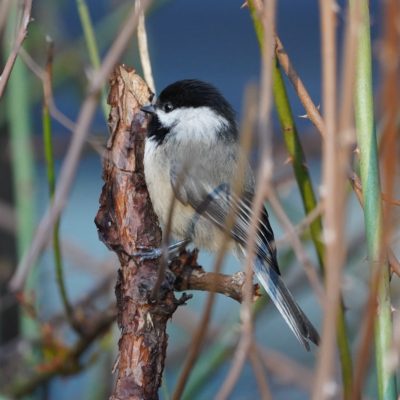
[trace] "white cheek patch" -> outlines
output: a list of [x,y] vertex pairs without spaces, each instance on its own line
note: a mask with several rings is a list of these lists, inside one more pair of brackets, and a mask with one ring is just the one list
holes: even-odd
[[216,113],[208,107],[199,107],[195,108],[191,107],[189,108],[179,108],[167,113],[161,110],[158,111],[158,117],[162,125],[171,129],[170,133],[180,140],[194,140],[212,142],[216,140],[216,133],[225,126],[226,128],[229,124],[228,121],[223,117]]
[[179,110],[174,110],[168,113],[160,109],[157,109],[157,115],[160,122],[163,127],[170,128],[174,126],[178,117],[177,112]]

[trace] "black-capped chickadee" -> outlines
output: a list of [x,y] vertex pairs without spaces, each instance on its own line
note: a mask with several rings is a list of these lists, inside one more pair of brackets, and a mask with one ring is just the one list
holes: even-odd
[[[254,177],[249,165],[245,164],[242,193],[239,199],[233,192],[232,188],[238,175],[237,168],[240,150],[237,126],[233,109],[221,94],[212,85],[196,80],[183,80],[171,84],[162,91],[154,104],[143,106],[141,110],[151,115],[145,147],[144,164],[146,181],[154,209],[161,223],[165,225],[168,218],[172,197],[176,198],[171,227],[172,236],[180,240],[190,240],[195,246],[217,252],[224,237],[223,232],[232,204],[236,206],[237,216],[230,234],[234,250],[242,259],[246,247],[247,235],[252,213],[251,205],[254,194]],[[274,235],[269,221],[267,212],[264,208],[258,227],[256,241],[256,253],[253,265],[256,276],[299,341],[309,350],[309,341],[319,344],[319,335],[315,328],[297,304],[281,279],[274,243]]]

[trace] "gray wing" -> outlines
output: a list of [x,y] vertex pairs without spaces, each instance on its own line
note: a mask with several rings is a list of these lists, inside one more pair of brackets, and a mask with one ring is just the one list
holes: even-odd
[[[177,198],[186,205],[190,205],[196,211],[194,219],[204,217],[211,221],[222,230],[226,230],[226,222],[232,208],[236,213],[235,223],[229,234],[238,244],[240,249],[245,253],[248,229],[253,215],[252,206],[253,192],[245,189],[243,195],[239,197],[232,193],[230,183],[222,181],[211,184],[207,181],[198,178],[199,174],[191,174],[190,172],[178,173],[176,169],[171,169],[171,183]],[[256,234],[256,254],[253,267],[256,275],[290,328],[301,343],[309,350],[310,348],[308,341],[319,344],[319,336],[317,331],[298,305],[281,279],[275,251],[274,236],[269,221],[267,211],[263,207]]]
[[[180,168],[176,165],[171,171],[171,182],[176,198],[184,204],[193,207],[196,212],[193,223],[196,224],[196,218],[204,217],[212,222],[222,230],[226,230],[226,223],[230,212],[235,211],[235,221],[229,234],[240,246],[245,247],[247,242],[247,236],[253,213],[252,208],[253,192],[249,190],[253,184],[245,186],[244,192],[240,197],[236,195],[232,191],[231,183],[221,180],[211,183],[201,176],[197,168],[196,174],[192,173],[190,168]],[[261,256],[279,275],[279,270],[276,258],[276,250],[274,244],[274,235],[268,219],[268,214],[265,208],[263,208],[257,229],[256,236],[256,245],[257,255]]]

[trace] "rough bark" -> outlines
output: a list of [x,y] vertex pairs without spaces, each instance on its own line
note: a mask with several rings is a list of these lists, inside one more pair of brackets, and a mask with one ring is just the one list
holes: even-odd
[[95,220],[101,240],[118,255],[120,263],[116,288],[118,315],[118,323],[122,333],[119,342],[118,373],[114,389],[110,398],[114,400],[131,399],[157,399],[163,371],[167,342],[166,325],[179,304],[173,293],[174,277],[168,270],[160,287],[157,301],[153,300],[151,294],[158,276],[159,266],[157,260],[144,261],[131,255],[146,248],[161,247],[161,233],[157,218],[152,208],[144,179],[143,154],[147,120],[139,107],[151,100],[152,94],[142,79],[132,70],[123,66],[118,66],[110,80],[110,91],[108,101],[111,107],[109,119],[110,136],[105,154],[103,177],[105,183],[100,198],[100,208]]

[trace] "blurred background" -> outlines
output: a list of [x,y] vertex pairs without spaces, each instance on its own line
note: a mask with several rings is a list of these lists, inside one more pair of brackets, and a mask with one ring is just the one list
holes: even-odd
[[[81,355],[79,364],[59,374],[56,367],[63,353],[79,339],[66,321],[54,266],[54,252],[50,247],[43,253],[30,275],[24,294],[16,298],[7,286],[18,261],[30,242],[37,224],[50,202],[43,136],[43,84],[36,74],[46,68],[49,41],[53,41],[52,86],[55,105],[62,117],[51,119],[56,178],[71,138],[71,130],[64,126],[77,119],[93,69],[86,45],[79,11],[80,1],[62,0],[46,1],[33,1],[32,19],[25,42],[0,105],[0,393],[24,388],[23,394],[36,399],[106,399],[112,387],[112,372],[119,333],[115,327],[94,341]],[[259,81],[260,53],[249,11],[241,6],[244,1],[220,0],[164,0],[153,2],[146,16],[149,48],[157,92],[173,81],[186,78],[197,78],[214,84],[232,104],[241,120],[245,87]],[[102,185],[101,150],[109,136],[106,120],[99,102],[69,200],[60,220],[60,240],[66,291],[72,305],[90,303],[93,312],[107,308],[113,301],[118,264],[116,258],[99,240],[94,222]],[[315,361],[315,350],[307,353],[291,333],[274,307],[261,301],[256,319],[256,338],[262,349],[263,366],[274,399],[309,399]],[[320,24],[318,3],[310,0],[279,0],[277,4],[277,29],[286,50],[315,103],[321,104]],[[208,338],[188,383],[185,399],[212,399],[227,374],[239,331],[239,304],[218,295]],[[351,343],[357,344],[362,307],[367,295],[368,275],[362,211],[353,193],[349,191],[346,241],[349,251],[343,279],[343,292]],[[186,307],[179,308],[169,326],[169,346],[161,398],[167,399],[175,384],[191,339],[204,306],[205,294],[196,292]],[[304,212],[275,113],[273,111],[274,149],[274,183],[286,212],[295,226],[304,218]],[[104,55],[117,35],[133,2],[118,0],[86,0],[100,54]],[[286,240],[278,246],[279,261],[286,281],[309,318],[320,328],[321,309],[301,266]],[[302,117],[305,111],[288,82],[288,93],[317,194],[321,180],[320,157],[321,144],[319,135],[310,121]],[[2,0],[1,5],[8,12],[1,17],[2,63],[8,58],[14,22],[13,15],[20,10],[22,2]],[[252,367],[247,363],[231,399],[260,398]],[[382,1],[371,1],[371,23],[373,46],[377,46],[382,35]],[[120,61],[141,71],[136,39],[134,38]],[[365,393],[366,398],[376,399],[374,370],[370,368]],[[342,43],[345,3],[338,1],[338,44]],[[226,258],[224,271],[231,274],[242,267],[232,256]],[[317,269],[317,259],[309,237],[304,235],[304,245],[308,255]],[[213,261],[211,254],[201,253],[200,264],[206,269],[212,269]],[[283,229],[271,211],[271,222],[278,240],[283,236]],[[379,65],[374,57],[374,85],[379,86]],[[21,131],[31,147],[22,149]],[[398,283],[393,282],[393,300],[397,301]]]

